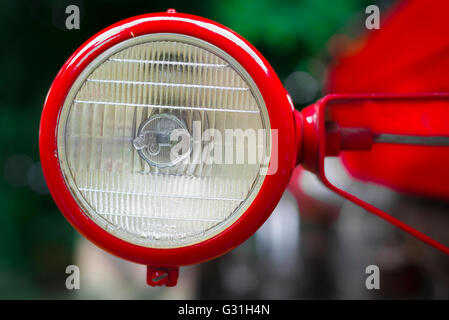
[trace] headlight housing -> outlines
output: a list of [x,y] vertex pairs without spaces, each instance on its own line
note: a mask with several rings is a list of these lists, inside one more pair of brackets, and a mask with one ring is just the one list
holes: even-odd
[[[79,48],[66,63],[56,77],[48,94],[42,115],[40,133],[40,149],[43,168],[51,193],[66,218],[85,236],[104,249],[123,258],[151,266],[177,266],[199,262],[213,258],[235,247],[255,232],[271,213],[283,193],[296,160],[297,129],[295,125],[293,105],[275,73],[262,56],[247,41],[221,25],[203,18],[171,12],[143,15],[120,22],[100,32]],[[224,150],[231,140],[218,139],[215,129],[222,133],[228,129],[258,132],[255,144],[247,134],[244,139],[236,142],[230,164],[222,155],[223,163],[200,161],[212,150]],[[179,153],[171,153],[172,147],[182,140],[171,139],[174,132],[181,132],[188,143]],[[248,151],[243,163],[235,163],[240,154],[239,145]],[[256,162],[249,162],[252,150],[257,150]],[[204,136],[196,137],[198,131]]]

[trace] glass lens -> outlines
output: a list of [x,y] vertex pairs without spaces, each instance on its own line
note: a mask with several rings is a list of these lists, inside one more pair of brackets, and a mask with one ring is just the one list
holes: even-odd
[[271,139],[268,115],[261,95],[251,78],[234,59],[218,48],[198,39],[174,34],[154,34],[134,38],[116,45],[98,57],[82,72],[69,92],[61,112],[58,129],[58,156],[65,180],[79,206],[100,226],[116,236],[130,242],[148,247],[169,248],[185,246],[203,241],[225,230],[242,215],[254,199],[263,181],[262,170],[270,157]]

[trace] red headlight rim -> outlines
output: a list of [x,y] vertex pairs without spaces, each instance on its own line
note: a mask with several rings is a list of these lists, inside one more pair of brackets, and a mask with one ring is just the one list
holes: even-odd
[[[56,77],[47,96],[42,114],[40,130],[40,151],[43,170],[51,193],[62,213],[76,229],[90,240],[107,251],[128,260],[149,265],[174,266],[201,262],[220,255],[235,247],[252,235],[268,217],[278,202],[288,182],[295,160],[295,124],[293,118],[293,107],[288,100],[286,92],[275,73],[260,53],[245,40],[230,30],[212,21],[195,16],[176,13],[160,13],[139,16],[119,22],[95,35],[79,48],[66,62]],[[266,176],[259,193],[245,213],[236,222],[223,232],[205,241],[189,246],[170,249],[161,249],[147,248],[129,243],[110,234],[97,225],[80,209],[64,181],[57,156],[56,133],[60,109],[70,88],[84,68],[100,54],[119,42],[147,33],[177,33],[195,37],[215,45],[234,57],[250,75],[260,90],[268,110],[272,129],[278,129],[278,169],[275,174]]]

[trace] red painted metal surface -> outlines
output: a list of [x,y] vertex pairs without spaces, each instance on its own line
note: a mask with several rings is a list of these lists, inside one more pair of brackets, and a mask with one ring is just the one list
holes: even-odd
[[[244,39],[229,29],[212,21],[195,16],[171,12],[165,13],[142,15],[119,22],[98,33],[81,46],[67,61],[57,75],[48,93],[41,118],[39,143],[42,166],[51,194],[63,214],[80,233],[103,249],[122,258],[146,265],[170,267],[198,263],[223,254],[240,244],[255,232],[263,223],[274,209],[287,185],[298,154],[298,131],[294,119],[293,107],[286,91],[272,68],[257,50]],[[59,164],[56,144],[58,117],[66,95],[81,71],[102,52],[122,41],[145,34],[162,32],[183,34],[199,38],[220,48],[232,56],[245,68],[257,85],[267,106],[271,127],[278,130],[278,169],[275,174],[266,176],[259,193],[245,213],[229,228],[212,238],[194,245],[173,249],[157,249],[138,246],[122,240],[108,233],[93,222],[78,206],[64,182]]]
[[159,267],[147,266],[147,284],[151,286],[164,286],[171,287],[176,286],[179,275],[179,267]]
[[[449,83],[447,75],[449,74],[449,1],[443,0],[433,1],[403,1],[389,13],[382,13],[387,19],[382,22],[380,29],[367,34],[352,45],[337,59],[335,65],[331,68],[327,87],[329,93],[353,94],[370,93],[404,93],[449,92]],[[375,146],[369,156],[362,152],[344,153],[342,157],[349,172],[357,179],[379,183],[402,192],[440,198],[449,199],[449,190],[447,183],[449,179],[449,152],[447,148],[427,148],[412,146],[393,146],[384,144]],[[399,132],[419,134],[448,131],[449,126],[446,106],[429,105],[427,119],[416,117],[404,103],[400,106],[391,106],[390,110],[360,103],[359,107],[363,107],[367,113],[362,121],[376,130],[384,131],[393,129]],[[343,124],[350,124],[360,120],[346,116],[351,111],[340,109],[333,115]],[[384,116],[388,111],[391,115],[390,120]]]
[[[370,149],[369,153],[362,151],[344,152],[341,155],[344,164],[350,174],[359,180],[376,183],[404,193],[432,197],[449,198],[449,190],[447,183],[447,178],[449,174],[449,146],[431,146],[379,143],[373,143],[370,148],[368,140],[366,149]],[[447,136],[449,141],[449,101],[437,97],[426,99],[412,97],[393,100],[388,99],[366,100],[352,99],[346,103],[340,103],[338,107],[330,108],[328,113],[330,119],[337,122],[341,127],[360,127],[369,129],[372,135],[382,134],[386,133],[405,136],[420,136],[424,137],[437,136]]]
[[[393,108],[405,102],[414,103],[418,102],[425,106],[436,101],[443,102],[441,101],[449,102],[449,93],[434,94],[364,94],[357,95],[353,94],[343,95],[328,95],[313,105],[306,108],[305,113],[309,114],[311,121],[304,121],[304,131],[315,131],[314,137],[318,144],[318,154],[315,153],[316,149],[310,149],[310,153],[304,148],[303,159],[305,162],[318,158],[317,174],[325,185],[342,196],[385,220],[430,245],[449,255],[449,248],[392,216],[376,207],[362,200],[332,184],[328,179],[326,175],[324,163],[324,158],[329,155],[327,153],[328,148],[326,139],[328,135],[326,128],[326,121],[331,121],[336,120],[328,110],[333,107],[336,109],[342,108],[344,109],[353,102],[361,103],[378,102],[387,102],[383,109]],[[336,107],[337,103],[341,106]],[[353,153],[354,151],[346,153]]]

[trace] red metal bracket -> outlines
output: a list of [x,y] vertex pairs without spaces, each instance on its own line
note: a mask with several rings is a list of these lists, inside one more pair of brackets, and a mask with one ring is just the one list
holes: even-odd
[[147,284],[151,286],[164,286],[171,287],[176,286],[179,274],[179,267],[159,267],[147,266]]
[[[449,93],[427,93],[425,94],[371,94],[347,95],[335,94],[329,95],[303,110],[303,130],[304,134],[302,146],[302,155],[300,162],[306,168],[316,173],[323,183],[330,189],[347,199],[399,228],[433,247],[449,255],[449,248],[387,213],[372,205],[339,188],[331,183],[325,175],[324,158],[336,154],[335,143],[342,147],[341,137],[333,131],[336,128],[326,128],[326,109],[330,104],[338,101],[365,100],[383,100],[387,99],[399,101],[419,99],[424,100],[429,99],[444,99],[449,101]],[[364,149],[369,142],[364,136],[363,141],[358,141],[354,144],[360,144]],[[363,130],[364,134],[370,131]]]

